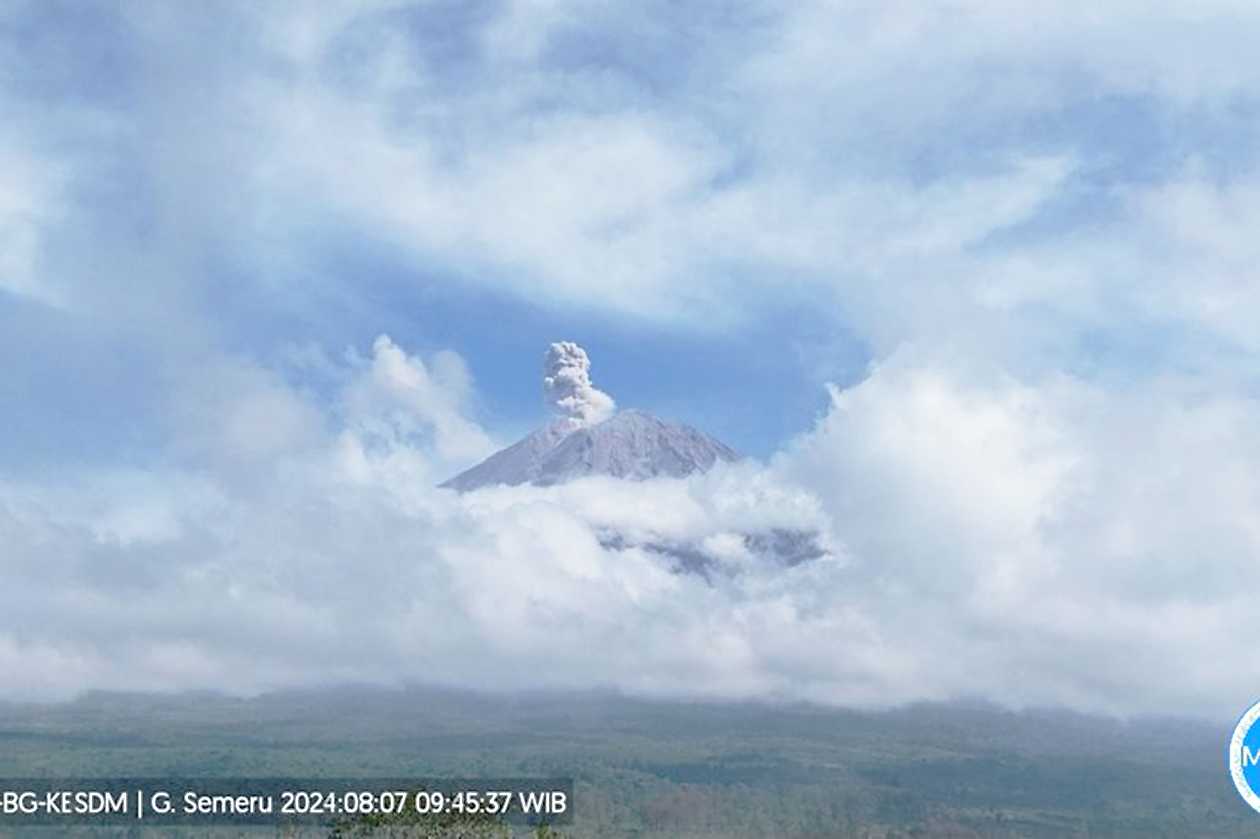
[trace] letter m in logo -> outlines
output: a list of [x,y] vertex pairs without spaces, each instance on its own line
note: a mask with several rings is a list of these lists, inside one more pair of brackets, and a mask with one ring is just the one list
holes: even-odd
[[1249,766],[1256,766],[1260,761],[1260,750],[1254,752],[1249,746],[1244,746],[1242,750],[1242,763],[1244,767]]

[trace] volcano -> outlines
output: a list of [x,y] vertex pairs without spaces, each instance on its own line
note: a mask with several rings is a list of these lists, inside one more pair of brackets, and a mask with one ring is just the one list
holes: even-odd
[[741,456],[729,446],[690,426],[669,422],[640,410],[624,410],[590,426],[576,425],[565,419],[553,422],[440,485],[463,492],[488,486],[528,484],[550,486],[593,474],[628,480],[642,480],[657,477],[681,477],[708,470],[719,463],[736,461]]
[[[462,493],[497,486],[555,486],[592,475],[630,481],[643,481],[654,478],[684,478],[742,458],[734,449],[707,434],[687,425],[668,421],[641,410],[617,410],[613,399],[591,384],[589,359],[582,348],[570,342],[551,344],[544,361],[543,391],[553,415],[551,422],[440,485]],[[671,539],[656,533],[637,533],[632,537],[614,526],[599,528],[599,543],[611,551],[642,550],[662,558],[678,571],[702,574],[707,578],[721,571],[721,563],[701,541]],[[784,567],[823,557],[827,552],[819,533],[788,528],[774,528],[736,534],[749,555]]]

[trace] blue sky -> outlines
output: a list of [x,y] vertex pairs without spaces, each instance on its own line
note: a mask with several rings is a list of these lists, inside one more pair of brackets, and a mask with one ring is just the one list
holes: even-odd
[[[397,672],[389,652],[453,668],[451,679],[484,686],[494,678],[457,665],[471,648],[525,681],[547,644],[529,628],[559,615],[613,646],[629,632],[660,641],[598,663],[574,647],[564,683],[674,692],[699,667],[715,692],[882,703],[978,691],[1003,702],[1213,712],[1254,698],[1211,649],[1257,569],[1260,265],[1259,12],[1249,3],[1000,4],[984,2],[610,3],[587,0],[62,3],[16,0],[0,5],[0,514],[14,607],[61,615],[39,632],[0,618],[0,664],[44,674],[37,694],[97,686],[206,686],[237,672],[241,689]],[[696,424],[756,458],[746,473],[636,494],[615,485],[457,500],[432,485],[542,422],[541,355],[557,339],[586,347],[596,384],[619,402]],[[594,536],[613,512],[728,555],[734,517],[828,532],[835,561],[781,576],[745,568],[714,590],[660,576],[646,558],[608,557]],[[368,582],[404,569],[433,586],[434,602],[390,601],[334,644],[381,643],[379,661],[302,653],[311,626],[371,603]],[[509,578],[498,602],[460,586],[465,567],[495,571],[527,560],[591,585],[517,614]],[[448,635],[419,651],[404,632],[425,608],[446,616]],[[81,623],[92,609],[132,645],[129,665]],[[794,644],[841,633],[833,659],[798,660]],[[59,561],[71,594],[42,589],[34,569]],[[236,580],[236,605],[199,606],[219,579]],[[275,645],[242,652],[228,626],[251,627]],[[309,560],[319,572],[287,599],[276,593]],[[1157,675],[1172,659],[1197,676],[1175,685]],[[940,629],[928,640],[903,629],[920,612]],[[157,559],[173,563],[170,581],[148,589]],[[155,595],[146,609],[118,609],[135,590]]]
[[[513,430],[541,419],[536,376],[541,351],[553,339],[579,339],[596,356],[597,372],[624,401],[703,425],[749,452],[765,456],[778,442],[807,427],[824,405],[823,379],[856,379],[868,358],[861,339],[804,292],[759,292],[726,313],[728,324],[707,324],[711,312],[674,310],[663,318],[621,311],[589,299],[547,298],[526,287],[478,282],[478,271],[512,272],[510,263],[486,268],[447,253],[420,253],[383,238],[372,220],[343,217],[336,206],[287,206],[279,195],[273,227],[250,225],[250,196],[237,191],[249,165],[250,125],[231,116],[242,87],[260,79],[283,86],[300,71],[314,89],[353,100],[366,89],[382,129],[406,150],[409,122],[437,103],[455,114],[424,127],[440,154],[463,156],[460,135],[471,133],[470,147],[494,133],[493,116],[459,104],[465,96],[495,88],[502,72],[479,37],[502,11],[496,4],[432,4],[366,9],[339,22],[301,69],[286,66],[265,28],[243,13],[162,15],[151,6],[19,4],[7,15],[5,99],[14,144],[48,167],[58,209],[36,231],[39,269],[5,284],[0,307],[17,373],[6,392],[5,412],[30,416],[5,452],[10,465],[31,455],[82,457],[119,447],[145,448],[144,422],[160,387],[143,359],[111,370],[109,357],[185,351],[185,328],[208,347],[273,363],[286,346],[317,343],[336,353],[386,332],[415,349],[454,348],[468,359],[480,383],[484,421]],[[639,39],[618,40],[618,28],[564,26],[537,61],[540,69],[612,89],[607,98],[538,89],[511,103],[514,121],[567,113],[686,112],[694,101],[680,47],[691,40],[685,29],[658,21]],[[385,29],[405,73],[431,73],[430,92],[374,80],[375,40]],[[688,24],[736,40],[748,37],[737,16],[718,14]],[[60,309],[24,291],[29,283],[69,288],[82,298]],[[728,184],[742,178],[741,138],[733,131],[726,163],[711,176]],[[703,268],[737,283],[739,274],[753,269],[734,252]],[[821,341],[831,355],[822,371],[803,362]],[[724,118],[716,113],[703,129],[721,144]],[[289,140],[320,146],[321,125]],[[120,416],[101,415],[102,404],[126,397]],[[633,172],[607,172],[609,189]],[[354,177],[351,161],[333,161],[345,176]],[[547,285],[545,266],[530,283]],[[773,360],[755,348],[775,344]],[[258,234],[274,237],[257,253]]]
[[[1018,15],[976,13],[968,28],[925,7],[782,11],[771,5],[718,3],[626,9],[600,4],[354,3],[301,11],[267,4],[175,13],[153,5],[11,3],[3,24],[8,167],[28,169],[31,196],[9,219],[35,261],[10,267],[0,310],[10,340],[41,351],[22,353],[5,408],[9,414],[50,408],[11,449],[69,451],[65,437],[103,434],[106,446],[134,436],[157,387],[136,363],[122,376],[100,357],[208,351],[238,353],[271,365],[287,345],[317,343],[336,353],[386,332],[416,350],[455,349],[473,366],[487,424],[517,430],[537,418],[535,359],[549,340],[568,338],[589,345],[598,378],[627,402],[696,422],[761,457],[810,425],[825,405],[824,382],[850,384],[896,344],[1028,321],[1018,352],[1041,353],[1040,364],[1105,374],[1147,365],[1146,346],[1201,338],[1178,310],[1144,311],[1141,276],[1091,279],[1087,295],[1117,297],[1108,313],[1084,313],[1038,288],[1011,306],[985,308],[963,284],[936,312],[925,275],[941,270],[940,286],[956,283],[928,251],[894,259],[877,253],[880,237],[914,236],[932,213],[977,214],[981,206],[949,206],[951,192],[1036,190],[1002,218],[979,219],[940,260],[1001,265],[1116,231],[1117,252],[1160,243],[1126,243],[1132,192],[1192,176],[1218,187],[1255,169],[1255,103],[1243,81],[1195,67],[1195,56],[1148,55],[1121,12],[1075,23],[1069,13],[1048,16],[1045,42],[1021,53]],[[555,202],[513,193],[504,205],[543,228],[496,242],[495,190],[546,190],[552,178]],[[576,174],[562,171],[569,141],[617,146]],[[1187,21],[1188,38],[1235,40],[1226,13]],[[449,233],[425,239],[426,217],[445,202],[467,202]],[[96,387],[120,388],[133,401],[125,416],[101,417]],[[1074,24],[1083,30],[1114,54],[1097,56],[1070,42]],[[857,237],[842,228],[869,200],[872,224]],[[1029,162],[1062,166],[1049,183],[1030,185]],[[61,288],[63,311],[30,312],[49,301],[37,288]],[[580,200],[587,189],[603,194],[584,223]],[[1145,23],[1153,40],[1176,20]],[[809,14],[826,15],[808,40]],[[1143,259],[1110,270],[1143,272]],[[513,180],[510,166],[538,167]],[[929,25],[958,26],[929,38]],[[443,192],[429,203],[416,191]]]

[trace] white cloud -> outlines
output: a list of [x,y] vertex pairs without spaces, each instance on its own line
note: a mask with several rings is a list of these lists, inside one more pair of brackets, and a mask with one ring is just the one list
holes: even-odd
[[[972,693],[1011,702],[1072,704],[1118,709],[1220,711],[1243,703],[1248,687],[1239,664],[1256,659],[1246,640],[1225,629],[1256,566],[1260,534],[1249,511],[1260,490],[1254,478],[1258,451],[1246,429],[1260,417],[1255,399],[1205,393],[1192,382],[1168,380],[1125,391],[1106,390],[1062,375],[1027,385],[989,369],[969,372],[941,365],[935,357],[907,353],[879,366],[863,384],[838,395],[825,421],[779,459],[776,468],[816,492],[853,555],[851,585],[861,590],[861,605],[889,634],[888,645],[912,657],[919,691],[946,694]],[[1168,679],[1167,661],[1193,667],[1194,679]]]
[[[505,487],[461,494],[433,488],[444,456],[436,437],[378,431],[454,423],[480,434],[422,362],[382,337],[371,360],[351,359],[342,379],[349,410],[323,416],[329,430],[302,449],[252,448],[268,480],[241,481],[231,460],[148,473],[80,475],[69,485],[7,483],[0,491],[7,585],[0,599],[0,657],[31,675],[9,695],[61,695],[86,687],[259,689],[342,680],[430,680],[485,688],[610,686],[650,694],[787,697],[869,705],[974,694],[1013,704],[1064,704],[1089,709],[1227,714],[1248,697],[1257,654],[1230,626],[1244,606],[1260,539],[1251,511],[1260,500],[1260,449],[1249,432],[1260,416],[1255,400],[1202,394],[1192,381],[1167,380],[1125,393],[1062,376],[1021,383],[994,366],[944,366],[934,354],[902,352],[835,397],[825,418],[766,466],[748,461],[688,479],[637,483],[595,478],[549,488]],[[776,528],[819,530],[831,556],[788,568],[750,556],[738,534]],[[642,548],[605,549],[600,537],[614,529],[632,543],[653,540],[698,545],[726,569],[717,575],[675,574],[664,557]]]
[[55,304],[62,303],[62,293],[42,269],[42,250],[48,246],[47,230],[66,214],[65,186],[68,176],[66,164],[6,142],[5,132],[0,131],[0,219],[0,290]]
[[[1255,74],[1227,45],[1250,42],[1260,21],[1244,4],[1109,5],[1106,9],[1004,9],[987,4],[777,4],[721,27],[678,61],[676,79],[656,88],[614,54],[606,66],[563,62],[552,53],[587,38],[599,43],[642,15],[585,4],[516,4],[453,22],[427,3],[338,3],[296,15],[283,4],[249,4],[221,20],[263,72],[193,71],[209,131],[183,137],[187,104],[161,87],[144,91],[163,118],[161,148],[181,147],[189,160],[149,154],[172,236],[225,240],[274,285],[310,281],[309,251],[328,233],[388,242],[431,277],[509,292],[538,304],[720,329],[751,317],[786,285],[829,309],[884,356],[905,341],[944,333],[1012,353],[1002,321],[1021,307],[1043,307],[1071,328],[1095,326],[1096,313],[1164,300],[1152,314],[1249,346],[1246,328],[1230,315],[1251,302],[1240,271],[1236,290],[1196,281],[1212,260],[1188,249],[1170,263],[1160,253],[1168,232],[1146,209],[1177,192],[1178,171],[1165,182],[1123,184],[1097,196],[1119,204],[1120,221],[1077,225],[1055,235],[1001,236],[1055,214],[1056,201],[1073,200],[1115,151],[1096,142],[1090,122],[1062,131],[1074,108],[1134,100],[1168,121],[1226,116]],[[129,11],[147,49],[160,52],[176,34],[190,51],[178,14]],[[1177,230],[1214,228],[1237,244],[1242,225],[1213,224],[1213,204],[1182,194]],[[468,41],[455,69],[437,60],[425,33],[449,25]],[[16,227],[11,257],[27,265],[31,231]],[[1017,132],[1038,121],[1061,128],[1046,139]],[[75,279],[86,305],[95,304],[93,277]],[[118,115],[140,135],[150,111]],[[1214,192],[1226,205],[1250,188],[1229,185]],[[628,29],[656,44],[668,28]],[[141,268],[184,273],[184,261]],[[222,197],[222,182],[231,182],[239,199]],[[1247,165],[1235,180],[1254,181]]]
[[362,376],[346,391],[346,404],[353,426],[366,436],[383,438],[387,441],[406,440],[418,434],[430,438],[429,450],[438,464],[466,462],[488,455],[493,450],[490,438],[465,415],[471,387],[468,371],[459,355],[448,351],[436,355],[429,365],[419,358],[407,355],[387,336],[379,336],[373,344],[373,355]]
[[[1257,179],[1246,130],[1222,152],[1184,126],[1249,128],[1259,16],[1245,3],[1091,6],[819,2],[767,5],[735,27],[711,26],[672,67],[637,66],[641,51],[604,49],[627,30],[659,47],[672,27],[622,28],[606,6],[516,3],[455,23],[393,4],[246,4],[185,24],[184,11],[137,5],[124,11],[135,65],[122,64],[116,94],[74,116],[84,91],[3,89],[0,144],[0,289],[66,307],[121,334],[142,331],[168,382],[164,447],[146,438],[148,468],[70,465],[0,485],[0,666],[23,670],[32,696],[96,687],[260,687],[338,679],[427,678],[483,686],[612,684],[638,691],[773,695],[878,703],[976,693],[1007,702],[1225,714],[1247,702],[1259,660],[1235,627],[1256,569],[1260,462],[1254,389]],[[267,352],[213,328],[225,276],[283,310],[291,295],[318,307],[323,242],[383,243],[419,274],[521,297],[538,306],[701,329],[731,329],[787,294],[869,345],[876,361],[865,381],[835,394],[826,417],[764,466],[747,463],[692,480],[493,490],[460,496],[432,488],[496,444],[474,418],[472,377],[458,354],[413,355],[385,336],[343,364],[310,355],[333,395],[308,392],[300,375],[259,366]],[[1156,171],[1128,171],[1101,127],[1078,115],[1119,101],[1151,117]],[[823,531],[833,556],[789,569],[763,567],[736,534],[796,526]],[[711,581],[670,573],[649,550],[601,547],[604,531],[697,544],[724,565]],[[34,66],[22,44],[3,43],[3,68]],[[97,116],[96,143],[69,143]],[[1118,363],[1082,344],[1120,344]]]

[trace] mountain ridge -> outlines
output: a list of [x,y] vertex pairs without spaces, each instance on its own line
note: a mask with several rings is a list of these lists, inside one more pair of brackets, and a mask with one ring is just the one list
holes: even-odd
[[655,477],[682,477],[711,469],[720,462],[736,462],[742,456],[726,444],[688,425],[666,421],[642,410],[625,409],[597,423],[581,424],[567,418],[546,425],[441,484],[442,488],[465,492],[496,485],[518,486],[524,484],[550,486],[590,475],[602,475],[627,480],[644,480]]

